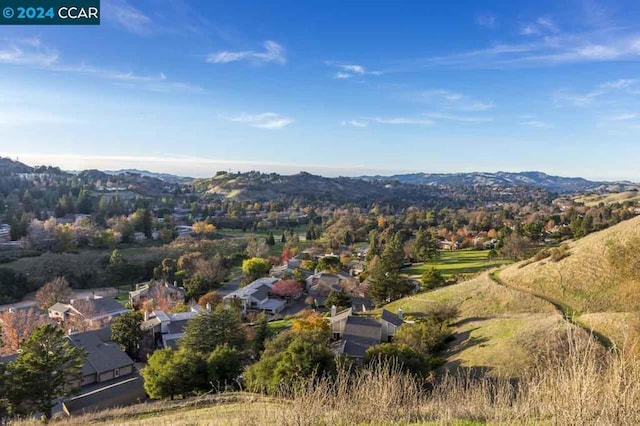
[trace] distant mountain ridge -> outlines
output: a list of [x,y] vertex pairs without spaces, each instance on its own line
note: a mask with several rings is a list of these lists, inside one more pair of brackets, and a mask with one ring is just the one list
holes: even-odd
[[175,175],[167,173],[163,173],[153,172],[147,170],[131,169],[123,169],[119,170],[106,170],[102,172],[109,175],[130,174],[137,174],[146,177],[150,177],[159,179],[166,182],[173,183],[185,183],[194,180],[194,178],[182,176]]
[[616,182],[592,181],[578,177],[566,177],[554,176],[538,171],[512,172],[500,172],[439,173],[424,173],[402,174],[387,176],[361,176],[362,179],[370,181],[397,181],[403,183],[419,185],[439,185],[472,186],[476,185],[489,186],[531,186],[544,188],[556,192],[569,192],[589,190],[604,186],[617,185],[624,185],[638,186],[631,182]]

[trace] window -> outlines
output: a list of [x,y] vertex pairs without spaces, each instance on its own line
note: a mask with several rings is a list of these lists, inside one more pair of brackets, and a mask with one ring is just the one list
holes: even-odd
[[116,377],[116,378],[120,376],[120,372],[119,369],[115,369],[114,372],[114,377]]

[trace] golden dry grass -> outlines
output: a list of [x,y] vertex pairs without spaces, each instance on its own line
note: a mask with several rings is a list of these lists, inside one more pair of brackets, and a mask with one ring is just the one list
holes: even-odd
[[569,245],[571,255],[557,262],[546,259],[528,264],[520,263],[509,266],[500,272],[499,277],[511,286],[559,301],[572,310],[581,313],[612,312],[628,312],[638,308],[637,296],[640,292],[640,283],[616,278],[618,274],[613,270],[607,259],[607,243],[623,244],[632,239],[640,237],[640,217],[620,223],[606,230],[591,234]]
[[568,328],[560,339],[542,348],[536,366],[528,370],[517,381],[499,378],[483,377],[477,378],[472,375],[449,375],[426,382],[406,376],[389,366],[362,372],[354,377],[340,373],[336,379],[309,380],[287,399],[271,399],[243,394],[227,396],[228,404],[222,403],[226,396],[211,397],[208,406],[198,405],[188,409],[149,413],[136,407],[108,412],[95,416],[80,417],[64,423],[73,425],[102,423],[130,425],[208,425],[279,425],[283,426],[425,424],[444,425],[460,424],[551,425],[640,425],[640,359],[626,353],[607,352],[592,339],[574,328]]

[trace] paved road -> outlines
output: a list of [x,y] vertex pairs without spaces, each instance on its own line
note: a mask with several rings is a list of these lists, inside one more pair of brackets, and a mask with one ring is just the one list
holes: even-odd
[[238,278],[232,280],[225,284],[217,290],[218,294],[223,297],[239,289],[240,285],[241,282],[243,278],[242,277],[238,277]]

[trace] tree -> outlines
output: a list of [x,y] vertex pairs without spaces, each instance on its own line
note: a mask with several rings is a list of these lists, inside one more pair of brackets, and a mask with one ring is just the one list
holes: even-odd
[[269,334],[268,323],[266,316],[263,312],[259,317],[257,323],[255,327],[255,334],[253,340],[253,348],[255,353],[258,358],[264,349],[265,342]]
[[426,376],[431,369],[433,364],[429,358],[409,346],[405,344],[388,343],[385,343],[368,348],[365,353],[365,365],[386,364],[396,365],[406,372],[418,376]]
[[224,389],[231,384],[236,382],[242,371],[242,357],[238,350],[226,344],[215,347],[213,352],[209,355],[206,361],[207,372],[210,383],[217,389]]
[[46,310],[58,302],[67,302],[72,298],[74,293],[66,279],[62,277],[58,277],[47,283],[40,289],[36,293],[35,298],[40,308]]
[[206,309],[207,305],[212,309],[218,306],[222,302],[222,298],[216,291],[212,291],[205,294],[198,299],[198,305]]
[[429,290],[444,286],[446,282],[445,278],[440,271],[433,267],[424,271],[421,277],[422,285],[423,290]]
[[244,260],[242,264],[242,271],[245,276],[244,283],[249,283],[257,279],[268,275],[272,265],[268,260],[261,258],[256,257]]
[[217,232],[217,228],[212,224],[202,221],[194,222],[192,226],[193,230],[193,234],[197,237],[202,238],[213,238]]
[[12,390],[11,394],[12,402],[18,407],[18,411],[26,413],[35,412],[42,412],[47,419],[51,419],[53,400],[71,395],[76,389],[77,384],[81,382],[82,368],[87,356],[85,351],[75,347],[60,329],[53,325],[45,325],[35,329],[30,338],[21,344],[21,351],[16,360],[9,366]]
[[405,323],[399,327],[394,336],[394,343],[405,344],[411,347],[424,355],[430,355],[443,347],[445,341],[449,334],[443,331],[435,321],[427,320],[425,321],[419,321],[412,324]]
[[368,278],[369,282],[368,291],[368,295],[379,302],[389,302],[397,299],[411,292],[412,288],[406,279],[400,276],[398,269],[388,269],[387,264],[384,259],[380,260],[376,256],[371,262],[373,266]]
[[181,341],[181,346],[187,350],[194,352],[205,353],[211,353],[217,346],[225,344],[237,349],[242,349],[246,341],[246,332],[238,314],[232,310],[223,306],[219,306],[210,312],[206,311],[201,313],[189,321],[185,329],[185,335]]
[[37,327],[47,324],[49,322],[47,317],[37,312],[33,307],[29,309],[19,309],[14,312],[7,310],[0,312],[0,321],[2,324],[2,334],[0,353],[3,356],[17,353],[22,341],[30,336]]
[[422,227],[417,232],[415,240],[413,244],[412,252],[413,256],[417,261],[421,262],[425,262],[431,259],[437,258],[439,255],[438,246],[435,240],[429,232],[424,231]]
[[280,280],[275,283],[270,293],[283,298],[296,298],[300,296],[302,292],[302,286],[299,282],[292,280]]
[[205,359],[199,353],[190,353],[183,349],[176,351],[169,349],[162,349],[155,352],[148,360],[147,366],[142,371],[145,390],[151,398],[162,398],[169,397],[173,399],[175,395],[186,396],[198,390],[204,390],[208,385]]
[[273,234],[274,233],[270,231],[266,239],[266,244],[269,246],[274,246],[275,244],[275,239]]
[[325,300],[325,307],[331,308],[329,307],[336,306],[339,310],[346,309],[351,307],[351,300],[347,295],[342,292],[334,292],[333,289]]
[[328,255],[321,258],[318,262],[316,268],[319,271],[326,271],[336,273],[340,271],[342,266],[339,257],[335,256]]
[[141,324],[144,318],[142,313],[138,311],[132,311],[118,317],[114,320],[111,326],[112,340],[122,346],[125,351],[131,358],[136,359],[140,343],[145,333],[141,328]]
[[501,247],[499,251],[505,257],[517,261],[525,259],[529,256],[533,246],[530,240],[517,234],[518,233],[514,232],[503,239]]

